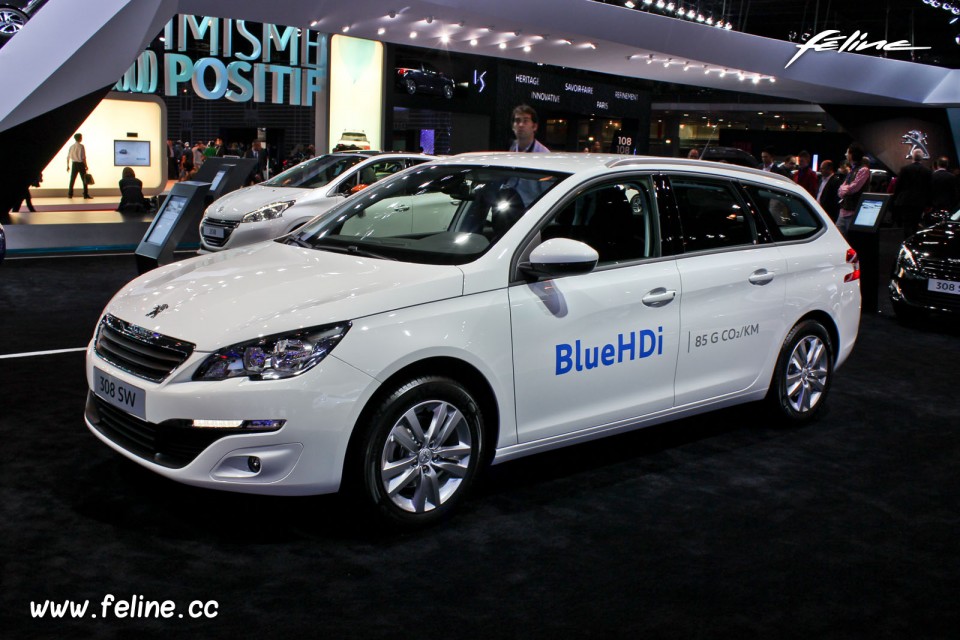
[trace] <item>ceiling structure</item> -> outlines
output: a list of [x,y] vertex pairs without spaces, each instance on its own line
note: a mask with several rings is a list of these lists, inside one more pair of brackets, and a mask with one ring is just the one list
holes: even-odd
[[[95,3],[78,3],[73,0],[51,0],[0,53],[0,132],[115,82],[170,18],[179,13],[225,17],[294,26],[412,46],[514,59],[688,86],[756,94],[759,101],[776,97],[821,104],[916,106],[960,106],[960,71],[871,55],[831,51],[807,51],[786,69],[787,62],[799,51],[796,43],[719,28],[594,0],[489,0],[469,2],[462,0],[304,0],[266,3],[259,0],[99,0]],[[735,3],[748,29],[762,17],[758,15],[766,0],[727,0],[731,11]],[[874,15],[885,0],[855,5]],[[841,4],[833,0],[819,0],[820,4]],[[809,7],[813,0],[792,4]]]

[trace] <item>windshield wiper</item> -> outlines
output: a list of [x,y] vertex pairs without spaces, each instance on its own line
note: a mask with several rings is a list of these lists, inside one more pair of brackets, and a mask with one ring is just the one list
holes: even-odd
[[319,242],[310,246],[315,249],[328,250],[334,252],[386,260],[391,260],[395,262],[396,258],[380,254],[361,248],[356,245],[344,245],[327,242]]

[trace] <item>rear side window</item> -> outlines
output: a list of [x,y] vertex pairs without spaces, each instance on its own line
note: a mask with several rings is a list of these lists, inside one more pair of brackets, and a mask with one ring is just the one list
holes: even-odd
[[683,235],[685,252],[722,249],[756,244],[757,236],[754,219],[742,205],[732,185],[726,181],[682,176],[671,176],[670,181],[678,208]]
[[745,189],[774,234],[776,240],[793,240],[807,238],[817,233],[822,227],[822,221],[801,197],[789,193],[749,184],[743,184]]

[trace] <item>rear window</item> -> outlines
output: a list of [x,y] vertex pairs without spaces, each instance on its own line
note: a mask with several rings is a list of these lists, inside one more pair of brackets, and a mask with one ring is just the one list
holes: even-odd
[[790,193],[749,184],[743,184],[745,189],[772,231],[775,240],[794,240],[803,239],[813,236],[822,228],[823,224],[820,218],[809,206],[802,197]]

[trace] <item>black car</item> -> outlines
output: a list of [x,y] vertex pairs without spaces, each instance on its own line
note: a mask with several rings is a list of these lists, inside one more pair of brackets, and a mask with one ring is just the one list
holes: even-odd
[[5,257],[6,251],[6,243],[5,232],[2,225],[0,225],[0,263],[2,263]]
[[32,15],[47,1],[45,0],[0,0],[0,44],[19,32]]
[[905,320],[911,320],[926,312],[942,312],[960,314],[960,209],[945,220],[918,232],[903,242],[895,264],[889,288],[894,310],[898,317]]
[[455,85],[454,80],[448,77],[427,62],[407,60],[400,63],[396,69],[395,81],[398,88],[405,91],[409,94],[424,93],[441,95],[448,99],[454,97]]
[[700,159],[727,163],[752,168],[757,168],[760,163],[749,153],[741,149],[732,147],[727,147],[709,146],[700,155]]

